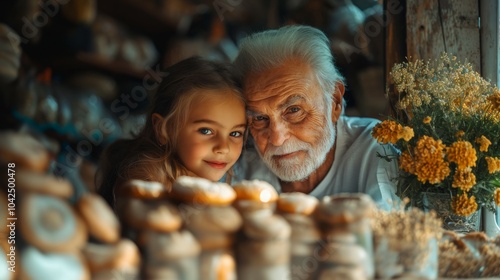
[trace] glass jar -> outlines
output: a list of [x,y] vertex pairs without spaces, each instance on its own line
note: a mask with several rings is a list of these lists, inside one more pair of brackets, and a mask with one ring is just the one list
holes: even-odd
[[290,240],[291,246],[291,265],[290,267],[292,279],[310,280],[314,279],[315,274],[319,266],[319,260],[317,256],[319,251],[318,244],[321,239],[321,233],[314,218],[313,214],[318,206],[319,200],[313,196],[299,192],[280,193],[277,203],[277,209],[291,227],[291,236]]
[[[371,227],[371,214],[375,208],[374,203],[368,195],[359,193],[351,194],[345,193],[324,197],[319,204],[315,216],[322,233],[323,239],[319,253],[320,265],[320,269],[318,277],[344,277],[344,279],[373,279],[375,274],[373,255],[373,239]],[[346,271],[352,271],[347,274]]]
[[291,227],[290,250],[291,257],[290,264],[292,279],[310,280],[314,279],[315,272],[317,271],[319,264],[318,255],[320,240],[321,242],[321,233],[319,230],[313,217],[306,215],[294,213],[282,213],[282,215]]
[[237,246],[237,261],[238,279],[243,280],[258,279],[260,280],[289,279],[290,273],[290,237],[291,231],[290,227],[284,218],[265,209],[253,212],[244,216],[242,232],[238,239]]
[[183,280],[195,280],[199,279],[199,258],[201,249],[199,244],[193,235],[186,230],[167,233],[164,233],[152,231],[148,231],[145,236],[146,241],[146,263],[144,267],[144,274],[146,279],[160,279]]
[[242,218],[236,209],[231,206],[193,205],[184,204],[181,208],[181,212],[184,219],[185,227],[194,235],[201,247],[200,264],[200,275],[207,280],[225,280],[236,279],[236,266],[233,248],[235,237],[235,233],[241,228],[242,222]]
[[438,244],[436,238],[430,236],[426,241],[404,242],[399,242],[395,243],[388,238],[377,238],[376,250],[375,254],[376,272],[378,278],[383,279],[397,278],[414,279],[437,279],[438,275],[438,267],[440,264]]
[[376,273],[377,278],[386,279],[397,277],[436,279],[438,276],[438,265],[444,258],[439,257],[438,241],[442,233],[441,222],[433,212],[429,213],[425,213],[421,210],[417,208],[413,208],[407,211],[402,210],[398,211],[387,212],[379,210],[375,213],[376,217],[373,221],[372,226],[374,237],[374,249]]

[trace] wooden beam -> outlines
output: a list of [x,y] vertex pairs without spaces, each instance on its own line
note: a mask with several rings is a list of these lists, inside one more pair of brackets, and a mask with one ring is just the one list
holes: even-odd
[[[407,56],[406,33],[406,4],[404,0],[384,0],[384,13],[387,23],[385,30],[385,63],[384,67],[386,87],[389,81],[389,74],[394,64],[403,62]],[[389,95],[389,110],[388,114],[395,116],[395,105],[398,99],[393,95]]]
[[445,0],[407,0],[406,24],[407,34],[407,46],[408,56],[414,59],[434,59],[439,57],[442,52],[447,52],[457,56],[460,61],[466,60],[472,64],[475,71],[481,73],[480,46],[479,17],[479,6],[477,0],[463,0],[459,1]]

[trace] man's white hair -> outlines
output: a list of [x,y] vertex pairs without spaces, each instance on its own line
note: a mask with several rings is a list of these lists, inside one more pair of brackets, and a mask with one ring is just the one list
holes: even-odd
[[286,61],[293,59],[298,59],[311,67],[325,95],[325,102],[331,106],[332,100],[332,94],[338,81],[344,83],[344,79],[335,66],[330,47],[330,42],[324,33],[318,29],[309,26],[299,25],[289,25],[279,29],[263,31],[249,36],[243,39],[240,43],[238,55],[234,62],[240,77],[245,77],[251,73],[259,73],[266,70],[280,66]]

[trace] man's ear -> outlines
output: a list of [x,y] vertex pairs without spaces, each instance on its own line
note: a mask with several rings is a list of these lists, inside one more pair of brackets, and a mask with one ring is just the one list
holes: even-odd
[[164,127],[164,117],[157,113],[153,113],[151,119],[152,117],[152,123],[156,138],[157,142],[160,146],[162,146],[166,144],[166,139],[163,132],[165,128]]
[[332,118],[333,122],[336,123],[342,113],[343,107],[343,96],[345,91],[345,87],[343,83],[339,81],[336,84],[334,92],[333,91]]

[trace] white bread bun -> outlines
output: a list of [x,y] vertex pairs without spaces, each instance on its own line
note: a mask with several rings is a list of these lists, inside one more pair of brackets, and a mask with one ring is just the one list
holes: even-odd
[[207,179],[187,176],[180,176],[174,183],[172,188],[171,197],[182,202],[197,205],[209,205],[226,206],[231,204],[236,198],[236,193],[228,184],[220,182],[213,182]]
[[101,241],[107,243],[112,243],[117,242],[120,238],[120,224],[114,212],[103,198],[97,194],[87,193],[80,197],[76,204],[78,211],[85,222],[91,235]]
[[306,194],[299,192],[292,192],[288,193],[280,193],[277,203],[277,209],[282,212],[287,213],[295,213],[305,215],[311,215],[315,211],[319,201],[316,197]]
[[146,181],[135,179],[133,179],[128,181],[124,184],[119,187],[118,192],[119,196],[131,197],[141,199],[145,199],[150,200],[163,198],[163,197],[167,196],[168,190],[164,185],[158,182]]
[[237,200],[251,200],[266,203],[274,202],[278,200],[278,193],[271,184],[265,181],[256,179],[252,180],[243,180],[232,185],[236,193]]

